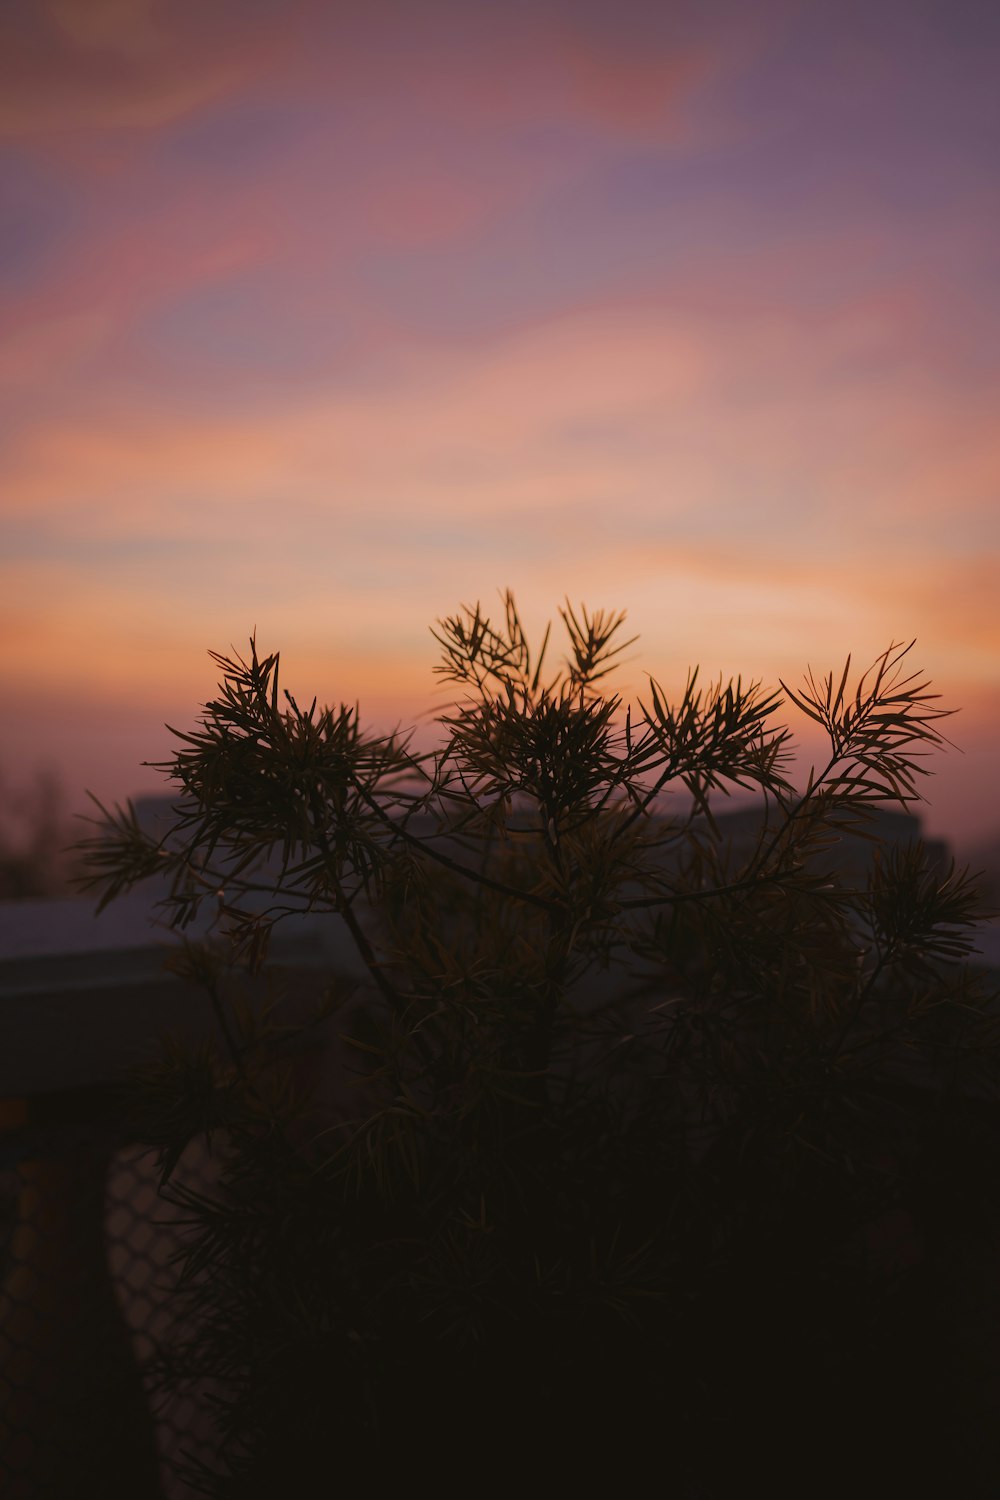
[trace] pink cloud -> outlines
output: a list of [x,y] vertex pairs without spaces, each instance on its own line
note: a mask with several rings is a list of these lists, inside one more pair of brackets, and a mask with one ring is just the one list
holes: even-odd
[[55,371],[72,378],[80,366],[104,343],[108,330],[108,317],[96,310],[71,312],[61,316],[37,316],[10,327],[0,348],[0,388],[6,386],[14,392],[35,388],[44,389],[50,385]]
[[333,84],[340,98],[361,99],[379,93],[418,118],[460,120],[462,130],[479,130],[490,124],[574,123],[644,135],[678,127],[677,108],[729,50],[692,15],[687,26],[675,27],[671,35],[632,11],[633,35],[626,26],[595,24],[586,12],[543,1],[518,17],[503,9],[462,4],[370,5],[346,22],[340,17],[327,26],[321,6],[312,11],[311,48],[301,56],[294,74],[298,87],[314,88],[320,75]]
[[39,0],[39,7],[48,17],[54,29],[84,48],[127,54],[146,52],[156,45],[158,35],[155,16],[155,0]]
[[677,107],[739,39],[745,57],[750,32],[738,23],[728,42],[706,41],[706,28],[695,19],[668,36],[657,26],[595,28],[586,16],[545,3],[517,21],[506,12],[452,5],[372,5],[352,13],[303,0],[254,16],[233,0],[206,6],[150,0],[45,0],[30,20],[12,31],[0,62],[0,127],[17,136],[59,136],[71,131],[158,130],[210,104],[256,93],[275,98],[330,94],[339,101],[384,97],[396,112],[409,109],[426,118],[461,118],[464,129],[489,122],[576,121],[642,135],[676,126]]
[[[687,526],[700,505],[719,527],[744,531],[743,512],[766,544],[801,552],[801,537],[820,538],[836,557],[876,526],[880,544],[916,514],[956,538],[955,517],[972,527],[988,521],[1000,476],[1000,448],[990,403],[927,381],[912,349],[933,365],[933,329],[911,339],[909,303],[867,298],[828,313],[829,330],[801,323],[794,310],[707,315],[690,304],[685,290],[673,300],[599,303],[499,338],[453,346],[403,342],[388,328],[380,332],[389,356],[386,378],[372,390],[275,390],[245,401],[237,416],[218,410],[198,392],[150,401],[144,385],[73,415],[45,408],[10,444],[1,469],[9,514],[86,512],[88,525],[115,528],[186,494],[212,497],[208,513],[281,491],[306,513],[330,503],[378,506],[381,513],[416,505],[439,518],[468,514],[470,492],[481,513],[609,505],[616,494],[628,496],[629,515],[645,524],[672,516]],[[56,349],[99,336],[101,328],[70,323],[47,334]],[[854,358],[870,339],[880,353],[871,366]],[[38,369],[44,368],[47,339],[39,334]],[[93,495],[101,495],[102,514],[93,515]]]
[[48,0],[7,32],[0,58],[0,129],[15,138],[62,137],[73,131],[146,131],[159,128],[247,87],[283,51],[293,30],[297,7],[291,3],[285,27],[264,26],[228,3],[210,7],[143,3],[139,0]]
[[[854,184],[841,183],[835,230],[802,218],[778,235],[718,196],[699,205],[697,237],[670,239],[669,269],[636,276],[612,256],[570,307],[552,263],[551,315],[513,297],[503,333],[409,332],[354,269],[380,248],[424,253],[451,244],[473,256],[494,230],[592,172],[591,223],[600,236],[603,193],[624,142],[667,152],[701,129],[698,92],[742,61],[694,23],[668,36],[596,24],[597,9],[536,6],[516,27],[480,6],[299,7],[287,28],[276,11],[243,26],[240,6],[52,0],[0,59],[0,124],[79,187],[79,221],[6,314],[0,384],[19,399],[20,423],[0,455],[0,495],[13,546],[0,567],[7,701],[37,707],[41,691],[105,705],[192,703],[213,686],[204,651],[253,626],[296,661],[294,686],[354,696],[379,715],[423,702],[431,655],[425,629],[435,614],[508,581],[540,620],[567,590],[591,604],[627,607],[643,637],[638,663],[681,676],[690,662],[774,678],[917,633],[922,656],[981,743],[998,720],[994,521],[1000,474],[993,380],[976,361],[975,289],[955,287],[944,248],[965,243],[990,207],[971,203],[967,221],[930,224],[912,255],[894,226],[857,214]],[[226,391],[194,346],[186,374],[142,339],[190,298],[270,267],[282,285],[265,314],[332,327],[341,307],[378,379],[291,377]],[[268,166],[195,157],[194,132],[178,152],[158,151],[181,121],[263,102],[292,121]],[[179,566],[156,556],[157,542],[176,544]]]

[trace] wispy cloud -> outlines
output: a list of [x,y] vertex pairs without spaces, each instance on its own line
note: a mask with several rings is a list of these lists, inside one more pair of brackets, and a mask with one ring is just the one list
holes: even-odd
[[[988,57],[996,24],[981,8],[959,5],[942,29],[926,7],[826,7],[715,5],[379,3],[359,7],[194,0],[26,0],[5,13],[0,88],[5,215],[0,231],[0,463],[2,686],[23,724],[56,722],[58,702],[144,717],[208,691],[205,651],[257,627],[319,685],[408,713],[430,690],[428,625],[435,615],[510,582],[537,621],[565,594],[629,610],[652,670],[743,670],[773,678],[915,634],[932,671],[966,696],[972,739],[997,726],[995,588],[1000,479],[996,162],[1000,109]],[[961,795],[993,795],[979,770]]]

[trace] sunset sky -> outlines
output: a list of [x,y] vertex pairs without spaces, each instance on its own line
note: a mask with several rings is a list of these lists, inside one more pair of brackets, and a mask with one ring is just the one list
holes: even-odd
[[937,761],[925,824],[967,847],[1000,829],[997,745],[1000,741],[1000,5],[972,0],[689,0],[397,0],[353,5],[285,0],[11,0],[0,16],[0,692],[0,774],[15,783],[41,764],[57,771],[75,808],[85,787],[118,798],[162,784],[141,762],[170,753],[164,720],[187,728],[216,681],[207,648],[280,647],[290,688],[360,705],[372,723],[411,722],[435,700],[431,623],[508,585],[539,628],[563,598],[626,611],[639,640],[621,684],[641,694],[644,669],[677,692],[688,668],[797,682],[805,669],[868,663],[892,640],[918,638],[913,655],[959,714],[945,728],[961,749]]

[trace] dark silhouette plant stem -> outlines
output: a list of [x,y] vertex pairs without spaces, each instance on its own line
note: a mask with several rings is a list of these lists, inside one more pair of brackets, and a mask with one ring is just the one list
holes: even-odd
[[[367,736],[356,706],[279,708],[278,656],[219,657],[220,691],[164,768],[182,797],[170,835],[148,840],[132,812],[106,813],[87,849],[91,885],[106,902],[150,876],[166,876],[165,920],[179,931],[213,903],[249,973],[259,973],[272,929],[295,912],[342,918],[366,977],[330,987],[324,1019],[343,1004],[340,1038],[367,1066],[363,1103],[346,1114],[339,1081],[317,1088],[295,1044],[318,1034],[204,972],[235,1079],[209,1049],[172,1043],[149,1081],[148,1135],[189,1226],[180,1338],[157,1367],[167,1396],[208,1383],[225,1435],[196,1480],[216,1500],[267,1500],[284,1489],[305,1494],[336,1451],[365,1453],[365,1484],[409,1483],[430,1432],[458,1456],[462,1484],[498,1451],[532,1473],[540,1455],[575,1485],[592,1481],[592,1450],[673,1465],[669,1482],[713,1500],[735,1494],[778,1409],[801,1453],[788,1458],[799,1488],[832,1430],[839,1492],[867,1471],[874,1409],[891,1433],[925,1430],[950,1431],[941,1371],[964,1367],[958,1349],[928,1344],[955,1261],[934,1247],[962,1241],[1000,1168],[1000,1035],[990,983],[968,965],[982,906],[968,877],[941,873],[919,842],[895,846],[871,809],[914,802],[920,756],[943,745],[924,682],[899,676],[903,652],[893,644],[849,690],[850,665],[786,696],[831,742],[800,795],[786,776],[791,732],[776,720],[782,699],[742,680],[701,687],[693,669],[677,703],[650,676],[648,701],[621,708],[604,681],[620,660],[622,616],[566,607],[563,663],[532,651],[510,593],[493,621],[478,604],[436,624],[440,673],[458,695],[440,715],[441,747],[418,757],[404,735]],[[934,1217],[915,1272],[865,1259],[886,1214]],[[219,1188],[196,1194],[171,1178],[191,1137],[221,1127]],[[728,836],[719,801],[733,788],[760,793],[759,824],[749,854]],[[857,824],[875,854],[860,874],[836,843]],[[938,1489],[962,1488],[959,1453],[942,1448]],[[686,799],[668,823],[664,798]]]

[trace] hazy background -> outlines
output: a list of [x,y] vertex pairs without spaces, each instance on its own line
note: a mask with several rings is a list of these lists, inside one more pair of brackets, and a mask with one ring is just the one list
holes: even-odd
[[892,639],[919,637],[914,657],[960,714],[945,727],[965,752],[940,759],[925,825],[968,850],[998,830],[1000,411],[1000,7],[985,0],[745,4],[476,0],[296,4],[277,0],[7,0],[0,19],[0,507],[0,771],[10,786],[46,766],[63,781],[69,808],[162,785],[140,762],[170,753],[164,720],[186,728],[216,680],[205,650],[243,644],[254,626],[263,650],[280,647],[292,689],[353,702],[375,723],[410,722],[435,699],[430,622],[507,584],[539,626],[563,597],[626,610],[641,640],[623,683],[641,692],[643,667],[676,691],[688,665],[774,680],[840,664],[849,649],[864,666]]

